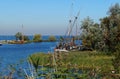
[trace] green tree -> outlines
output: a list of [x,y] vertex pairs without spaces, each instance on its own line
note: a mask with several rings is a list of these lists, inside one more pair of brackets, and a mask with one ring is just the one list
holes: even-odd
[[49,35],[48,41],[54,42],[55,40],[56,42],[56,37],[52,35],[50,37]]
[[24,35],[24,39],[25,41],[29,41],[30,40],[28,36]]
[[21,32],[17,32],[15,35],[17,41],[20,40],[21,40],[22,34]]
[[87,33],[91,30],[89,30],[92,25],[93,27],[94,22],[93,21],[90,17],[85,18],[82,22],[81,27],[81,29],[84,29],[82,30],[87,32]]
[[86,47],[91,47],[90,38],[90,27],[93,26],[93,21],[88,17],[83,20],[81,25],[82,33],[83,45],[88,46]]
[[94,21],[90,18],[89,17],[85,18],[82,22],[81,26],[82,32],[81,36],[83,41],[83,45],[91,48],[95,49],[97,44],[100,40],[101,39],[100,34],[101,28],[100,30],[99,24],[92,22]]
[[41,34],[35,34],[33,38],[33,41],[36,42],[41,42],[42,41],[42,37]]
[[116,71],[116,73],[120,73],[120,6],[117,2],[115,5],[111,6],[108,12],[109,12],[110,22],[111,20],[111,24],[112,28],[111,26],[110,37],[111,35],[110,41],[112,42],[111,45],[112,46],[111,49],[115,51],[113,51],[115,55],[115,58],[113,60],[113,64],[114,68]]
[[111,6],[108,12],[108,14],[112,15],[113,16],[120,15],[120,6],[117,2],[115,5]]
[[102,30],[103,35],[102,35],[104,38],[103,37],[105,45],[105,50],[106,48],[108,52],[115,52],[116,50],[116,48],[115,48],[118,43],[120,40],[119,41],[120,33],[120,7],[118,3],[114,4],[116,5],[111,6],[108,12],[109,12],[109,16],[105,17],[106,18],[101,19],[101,27],[103,31]]
[[24,41],[29,41],[29,37],[25,35],[23,36],[21,32],[17,32],[15,35],[17,41],[19,40],[23,40],[22,39],[24,36]]
[[111,35],[110,37],[111,28],[111,24],[110,26],[111,22],[109,17],[104,17],[106,18],[101,19],[101,26],[103,30],[102,33],[103,31],[103,35],[102,36],[104,37],[103,41],[104,39],[105,49],[107,49],[109,52],[111,49],[111,45],[112,41],[110,39]]

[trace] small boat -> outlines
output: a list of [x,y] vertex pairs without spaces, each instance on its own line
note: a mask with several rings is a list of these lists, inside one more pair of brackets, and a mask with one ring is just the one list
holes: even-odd
[[55,52],[70,52],[68,50],[64,49],[55,49]]
[[2,43],[0,43],[0,46],[2,46]]

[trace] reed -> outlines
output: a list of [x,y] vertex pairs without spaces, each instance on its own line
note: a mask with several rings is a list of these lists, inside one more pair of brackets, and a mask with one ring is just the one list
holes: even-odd
[[[36,65],[41,66],[43,66],[48,69],[53,69],[53,71],[51,72],[48,71],[49,75],[51,74],[57,77],[59,76],[62,77],[62,76],[67,77],[65,76],[70,77],[72,75],[74,75],[73,79],[74,77],[75,79],[75,75],[78,78],[82,77],[81,78],[83,77],[88,78],[89,75],[89,79],[90,78],[92,74],[92,77],[96,78],[96,75],[107,74],[111,74],[111,71],[115,69],[114,68],[112,64],[112,59],[115,57],[111,55],[111,56],[104,54],[100,52],[92,51],[73,51],[75,52],[71,51],[73,52],[63,53],[64,52],[50,53],[47,54],[43,53],[36,53],[30,56],[28,59],[30,58],[34,59],[31,61],[36,62],[37,62],[36,59],[37,57],[39,60],[39,62],[38,63],[34,63],[33,66],[35,65],[36,68]],[[39,66],[38,69],[39,71]],[[47,75],[46,76],[47,78]]]

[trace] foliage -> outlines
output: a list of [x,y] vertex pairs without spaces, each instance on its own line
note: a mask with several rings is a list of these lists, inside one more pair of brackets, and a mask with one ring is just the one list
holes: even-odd
[[48,41],[54,42],[55,40],[56,42],[56,37],[52,35],[50,37],[49,35]]
[[116,47],[116,52],[113,54],[115,54],[115,58],[113,60],[113,65],[115,69],[116,73],[120,73],[120,42]]
[[[62,77],[66,74],[68,79],[70,77],[75,79],[76,78],[86,78],[84,79],[88,78],[88,79],[92,78],[96,78],[98,77],[94,75],[96,74],[96,75],[100,74],[98,75],[103,75],[107,73],[110,73],[112,68],[113,69],[114,69],[112,65],[112,63],[111,59],[115,58],[113,57],[115,56],[109,56],[99,52],[95,52],[91,51],[93,52],[85,51],[86,52],[75,51],[77,52],[62,53],[62,52],[50,54],[37,53],[32,55],[31,56],[33,60],[33,61],[37,62],[35,58],[39,58],[39,64],[35,64],[41,66],[42,65],[47,68],[50,69],[54,69],[54,68],[58,70],[54,71],[56,72],[52,71],[52,75],[56,76],[56,78]],[[78,71],[80,72],[81,70],[81,73],[78,73]],[[55,60],[52,59],[54,58]],[[65,75],[64,77],[66,77]],[[33,65],[34,67],[34,64]],[[38,69],[39,71],[39,68]]]
[[17,41],[20,40],[22,40],[24,37],[24,41],[29,41],[29,37],[25,35],[23,36],[24,35],[20,32],[17,32],[15,35]]
[[37,72],[39,64],[39,59],[40,58],[36,57],[29,56],[29,61],[35,68],[36,72]]
[[116,5],[111,6],[108,12],[109,12],[109,16],[106,17],[101,20],[101,25],[103,32],[102,36],[104,37],[104,40],[105,48],[106,46],[109,52],[114,52],[117,50],[115,48],[118,42],[119,40],[120,42],[119,36],[120,38],[120,7],[118,3],[114,4]]
[[113,16],[116,15],[120,14],[120,6],[117,2],[115,5],[111,6],[108,12],[109,14]]
[[25,41],[29,41],[30,40],[28,36],[24,35],[24,39]]
[[41,42],[42,41],[42,37],[41,34],[35,34],[33,38],[33,41],[36,42]]
[[88,47],[91,48],[103,51],[107,53],[114,52],[116,51],[116,48],[115,48],[118,43],[120,40],[120,7],[118,3],[114,4],[116,5],[111,6],[108,12],[109,14],[109,16],[105,17],[104,16],[101,20],[100,18],[100,24],[94,23],[93,20],[88,17],[83,20],[81,24],[81,26],[82,32],[81,37],[83,41],[82,43],[83,45]]
[[101,30],[99,26],[99,24],[93,22],[93,20],[88,17],[86,18],[82,21],[81,27],[82,31],[82,35],[81,36],[83,41],[83,45],[91,48],[95,49],[95,47],[97,44],[97,42],[99,42],[101,38],[100,35]]
[[16,40],[21,40],[22,34],[21,32],[18,32],[15,34]]
[[46,54],[42,53],[36,53],[34,54],[29,56],[28,59],[31,64],[35,64],[34,65],[37,70],[38,66],[39,64],[40,66],[44,64],[48,64],[49,58],[50,57]]
[[108,12],[109,15],[106,17],[102,17],[104,18],[100,19],[100,24],[94,23],[93,20],[88,17],[82,21],[81,26],[82,32],[82,36],[81,34],[83,45],[88,47],[102,51],[103,51],[108,54],[113,54],[115,51],[115,55],[114,55],[115,57],[112,62],[114,67],[117,72],[118,73],[120,66],[119,68],[120,64],[119,65],[120,61],[120,48],[119,50],[120,46],[120,6],[117,2],[115,5],[111,6]]

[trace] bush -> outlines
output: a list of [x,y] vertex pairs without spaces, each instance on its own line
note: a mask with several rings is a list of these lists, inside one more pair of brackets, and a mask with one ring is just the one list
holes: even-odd
[[120,73],[120,68],[119,70],[120,66],[120,43],[118,43],[118,45],[116,47],[115,58],[113,60],[113,65],[116,72],[116,73]]
[[56,42],[56,37],[51,35],[50,37],[49,35],[48,41],[54,42],[55,40]]
[[41,34],[35,34],[33,40],[33,42],[41,42],[42,41]]

